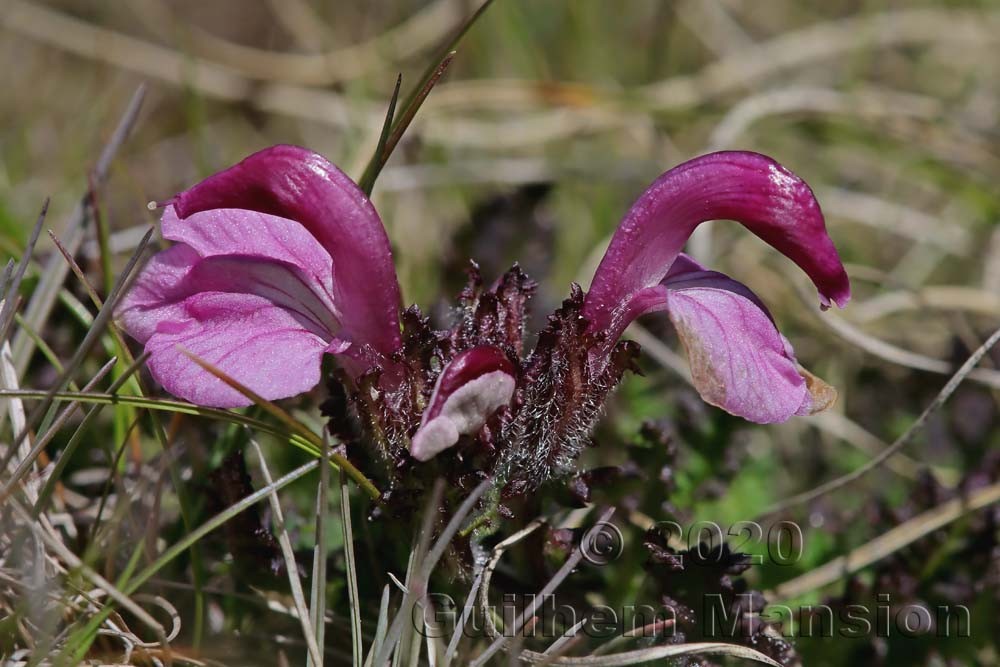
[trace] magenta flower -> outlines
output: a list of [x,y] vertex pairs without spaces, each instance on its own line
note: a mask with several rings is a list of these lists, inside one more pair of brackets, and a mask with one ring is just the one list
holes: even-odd
[[320,363],[323,353],[337,354],[348,371],[355,375],[399,348],[399,290],[385,229],[369,200],[347,176],[321,156],[297,146],[277,146],[261,152],[175,196],[168,203],[161,221],[162,235],[176,244],[152,258],[119,309],[119,318],[126,330],[150,351],[149,370],[168,392],[198,404],[219,407],[246,406],[251,401],[194,363],[180,350],[185,347],[269,400],[287,397],[312,389],[320,380]]
[[783,422],[793,415],[810,414],[826,407],[832,398],[825,385],[809,386],[815,377],[801,374],[790,345],[777,329],[768,310],[749,288],[721,273],[707,270],[679,251],[700,222],[713,219],[734,219],[798,264],[815,283],[824,309],[832,303],[844,308],[850,297],[849,281],[833,243],[826,232],[823,216],[810,188],[799,178],[766,156],[747,152],[723,152],[696,158],[665,173],[637,200],[618,228],[592,282],[582,312],[593,330],[606,332],[611,342],[640,314],[666,309],[687,351],[695,386],[706,401],[756,423]]
[[638,346],[619,340],[627,325],[644,313],[666,310],[686,347],[696,388],[708,402],[754,422],[775,422],[824,409],[835,395],[832,389],[798,366],[788,341],[780,334],[765,306],[745,285],[699,265],[679,252],[697,225],[708,219],[735,219],[798,264],[817,285],[822,306],[847,304],[850,284],[808,185],[766,156],[742,152],[717,153],[698,158],[666,172],[636,202],[619,227],[585,297],[577,285],[526,356],[524,349],[525,308],[535,286],[516,266],[486,289],[474,265],[455,324],[447,331],[434,331],[414,306],[400,315],[400,293],[384,228],[369,200],[348,177],[319,155],[298,147],[278,146],[256,154],[169,200],[162,218],[163,236],[176,244],[152,258],[118,311],[123,327],[147,348],[151,373],[171,393],[198,404],[225,407],[248,405],[250,401],[190,360],[183,348],[211,363],[268,400],[305,392],[319,383],[322,355],[334,354],[343,373],[330,384],[331,399],[325,406],[331,429],[350,448],[372,443],[385,461],[392,486],[406,486],[402,471],[451,449],[445,473],[458,485],[487,473],[503,482],[505,494],[519,493],[572,469],[606,398],[632,364]]

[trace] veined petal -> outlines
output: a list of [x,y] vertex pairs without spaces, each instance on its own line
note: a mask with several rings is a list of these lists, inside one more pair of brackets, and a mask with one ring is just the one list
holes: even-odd
[[161,231],[164,238],[191,246],[202,258],[232,255],[283,262],[296,267],[312,278],[317,286],[327,291],[332,289],[332,269],[330,256],[316,238],[294,220],[244,209],[214,209],[193,214],[182,220],[178,216],[174,206],[167,206],[161,218]]
[[501,349],[489,346],[481,346],[458,354],[441,372],[419,428],[411,440],[410,453],[417,460],[426,461],[442,451],[456,444],[460,436],[476,433],[496,411],[510,402],[516,386],[513,366]]
[[390,245],[380,218],[369,200],[350,178],[322,156],[300,147],[280,145],[259,152],[177,195],[171,202],[184,220],[202,211],[230,208],[247,209],[296,221],[317,239],[332,259],[333,295],[341,314],[341,338],[359,344],[368,344],[386,356],[396,350],[400,341],[399,315],[400,293],[392,260]]
[[661,285],[643,290],[628,308],[635,315],[658,310],[667,310],[687,353],[694,385],[704,400],[733,414],[758,423],[782,422],[794,415],[812,414],[830,406],[837,395],[833,388],[798,366],[790,343],[778,331],[769,313],[756,295],[744,285],[718,272],[707,271],[685,257],[686,271],[675,271]]
[[313,322],[315,333],[330,339],[339,331],[339,312],[333,301],[330,258],[318,242],[299,224],[283,218],[240,209],[218,209],[196,214],[183,221],[178,219],[172,207],[167,207],[162,218],[162,235],[178,244],[153,257],[140,274],[119,309],[118,316],[125,329],[139,341],[145,343],[161,322],[167,322],[185,316],[179,302],[196,293],[213,291],[252,294],[266,297],[274,304],[294,311]]
[[586,299],[583,313],[594,330],[605,330],[621,315],[619,309],[643,289],[654,287],[662,281],[692,232],[702,222],[714,219],[734,219],[798,264],[810,277],[818,289],[822,305],[834,304],[843,307],[850,298],[849,282],[836,250],[826,231],[823,216],[811,190],[802,180],[770,158],[752,152],[720,152],[693,159],[665,173],[636,201],[619,226],[596,272]]
[[251,405],[251,401],[194,362],[183,352],[182,348],[211,363],[242,384],[269,400],[287,397],[309,390],[319,382],[321,357],[328,342],[304,326],[289,310],[273,305],[267,298],[247,294],[204,292],[192,296],[181,303],[186,318],[165,323],[148,339],[146,349],[150,354],[148,366],[153,376],[172,394],[199,405],[227,408]]

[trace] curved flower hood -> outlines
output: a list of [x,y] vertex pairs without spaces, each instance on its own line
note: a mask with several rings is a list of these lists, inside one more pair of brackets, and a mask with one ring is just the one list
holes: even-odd
[[283,145],[266,149],[176,195],[166,205],[161,222],[163,236],[176,244],[153,258],[139,276],[117,313],[124,328],[151,351],[149,369],[170,393],[202,405],[229,407],[249,405],[250,401],[192,362],[179,348],[186,348],[268,399],[284,398],[310,389],[320,381],[320,362],[323,352],[337,353],[353,376],[393,354],[400,345],[399,307],[400,295],[389,244],[382,222],[367,197],[346,175],[320,155],[299,147]]
[[809,186],[771,158],[752,152],[720,152],[699,157],[666,172],[639,197],[619,226],[593,278],[582,312],[592,330],[602,332],[612,344],[638,315],[666,309],[687,351],[695,386],[706,401],[749,420],[762,423],[781,422],[794,415],[811,414],[828,407],[836,393],[808,372],[800,372],[790,344],[778,331],[767,308],[748,287],[718,272],[710,271],[679,252],[698,225],[711,219],[732,219],[740,223],[799,265],[817,286],[822,307],[845,306],[851,297],[848,278],[827,230],[820,208]]

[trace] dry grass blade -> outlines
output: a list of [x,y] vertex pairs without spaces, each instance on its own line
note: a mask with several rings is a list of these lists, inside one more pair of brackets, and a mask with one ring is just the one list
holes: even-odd
[[7,341],[11,326],[14,320],[14,313],[17,307],[19,290],[28,265],[29,264],[47,214],[50,200],[46,198],[37,218],[24,251],[7,290],[7,280],[4,285],[4,299],[2,309],[0,309],[0,341]]
[[475,577],[467,595],[461,616],[456,623],[453,633],[445,652],[442,662],[444,667],[448,667],[451,663],[458,650],[459,643],[462,638],[464,628],[474,610],[474,604],[483,581],[484,570],[481,570]]
[[1000,316],[1000,288],[993,290],[957,285],[929,285],[916,290],[903,289],[883,292],[864,301],[851,304],[851,316],[854,323],[865,324],[875,322],[883,318],[906,311],[924,310],[965,311],[970,314],[991,317]]
[[[3,413],[0,417],[0,426],[9,412],[11,424],[11,433],[16,434],[25,431],[27,422],[25,409],[22,398],[11,397],[0,401],[0,405],[3,409]],[[0,351],[0,389],[18,391],[18,380],[16,371],[13,365],[11,349],[8,341],[3,341]],[[26,438],[22,443],[16,454],[14,452],[15,448],[11,446],[9,455],[6,451],[6,447],[0,447],[0,458],[8,461],[8,468],[13,475],[14,462],[19,458],[23,460],[30,457],[30,444]]]
[[524,657],[528,662],[579,667],[617,667],[649,663],[687,656],[710,655],[718,655],[755,661],[776,667],[782,666],[765,655],[752,649],[737,645],[722,643],[706,643],[708,642],[660,646],[601,656],[569,657],[555,657],[525,653]]
[[571,649],[573,644],[578,638],[578,633],[590,619],[584,618],[575,624],[552,643],[542,654],[550,659],[548,661],[540,662],[539,664],[549,664],[564,653]]
[[[36,441],[25,456],[18,463],[11,474],[11,478],[0,490],[0,505],[5,501],[24,475],[30,470],[39,455],[53,438],[57,435],[70,416],[76,411],[80,404],[76,401],[68,405],[55,419],[49,428]],[[117,358],[111,358],[95,375],[83,389],[86,391],[94,388],[111,370],[117,362]],[[32,489],[28,496],[31,503],[35,504],[38,500],[38,494]]]
[[432,572],[448,547],[452,539],[457,533],[463,522],[479,500],[495,481],[488,479],[481,482],[463,501],[444,528],[428,554],[421,573],[424,583],[428,580]]
[[[313,626],[315,630],[316,644],[322,649],[325,644],[326,584],[326,558],[327,554],[326,535],[326,521],[328,510],[329,472],[329,435],[324,431],[322,439],[321,461],[315,511],[315,529],[316,535],[314,548],[309,607]],[[342,470],[339,476],[341,487],[347,486]],[[322,667],[324,655],[321,649],[320,654],[321,662],[315,667]]]
[[380,652],[381,648],[384,643],[388,627],[390,588],[387,583],[383,588],[380,604],[375,636],[373,640],[372,646],[364,663],[364,667],[371,667],[375,655]]
[[[80,443],[84,434],[103,406],[99,404],[93,406],[89,409],[64,447],[62,451],[38,496],[33,509],[33,516],[37,517],[41,514],[61,477],[63,471],[69,462]],[[108,394],[113,395],[141,368],[148,356],[148,353],[143,353],[109,386]]]
[[352,642],[352,659],[355,667],[361,667],[363,660],[363,639],[361,631],[361,602],[359,597],[357,564],[354,548],[354,539],[351,515],[350,493],[342,470],[339,476],[341,515],[344,545],[345,567],[347,574],[348,592],[351,620]]
[[973,236],[965,227],[944,220],[927,212],[886,200],[871,194],[839,188],[827,187],[818,189],[817,196],[828,216],[851,220],[923,243],[929,243],[954,255],[968,256]]
[[[489,647],[471,663],[472,667],[479,667],[484,664],[498,652],[503,649],[511,638],[517,636],[526,624],[534,615],[537,610],[552,594],[558,587],[573,571],[584,557],[586,551],[582,548],[577,548],[567,559],[559,569],[537,595],[533,597],[531,602],[514,621],[512,628],[506,630],[491,643]],[[602,513],[595,526],[605,526],[615,512],[615,508],[609,508]],[[488,590],[484,585],[483,592],[488,594]],[[528,656],[530,652],[525,651],[523,655]]]
[[[384,642],[374,660],[374,665],[383,665],[387,662],[403,636],[404,627],[412,620],[412,610],[416,601],[426,593],[426,586],[431,573],[463,522],[478,501],[491,485],[493,480],[483,480],[470,494],[455,512],[430,550],[422,558],[422,552],[430,536],[433,525],[433,512],[427,511],[420,536],[421,546],[413,563],[413,570],[417,573],[412,581],[407,581],[407,592],[399,610],[393,620]],[[432,503],[427,504],[429,508],[439,506],[440,490],[432,496]],[[442,486],[439,482],[435,490]]]
[[[652,647],[645,649],[614,654],[579,657],[562,657],[546,652],[522,651],[518,654],[521,660],[536,664],[599,666],[633,665],[687,655],[714,654],[749,659],[780,667],[778,663],[758,652],[742,646],[720,643],[702,643]],[[512,630],[498,633],[488,614],[484,613],[487,632],[495,638],[493,644],[473,662],[473,666],[483,665],[514,636],[518,634],[537,608],[555,589],[579,562],[583,555],[583,549],[577,549],[541,592],[533,598],[533,604],[524,610],[515,622]],[[480,593],[480,607],[485,610],[488,604],[489,578],[504,551],[524,538],[544,523],[536,520],[517,533],[498,544],[483,572],[484,578]],[[612,508],[605,511],[596,525],[600,525],[609,520],[614,512]]]
[[[53,256],[46,263],[41,273],[41,278],[25,310],[24,319],[32,330],[41,331],[56,300],[57,295],[66,277],[68,268],[59,256]],[[92,172],[91,181],[92,187],[99,187],[106,181],[111,163],[120,148],[128,137],[136,122],[145,96],[145,85],[140,85],[135,91],[108,142],[100,154]],[[68,250],[72,255],[79,249],[84,237],[84,226],[89,210],[85,197],[74,209],[62,235]],[[19,376],[23,376],[34,350],[34,340],[23,331],[15,337],[13,348],[15,363]],[[148,239],[148,235],[143,237],[140,247],[144,246]]]
[[[132,594],[163,568],[202,539],[251,506],[315,469],[320,464],[317,459],[299,467],[271,483],[254,492],[189,532],[181,539],[169,547],[149,565],[121,585],[122,592],[126,595]],[[79,633],[85,637],[93,637],[103,622],[112,613],[113,609],[109,606],[91,618]],[[81,648],[85,651],[87,644],[81,644]]]
[[[438,477],[435,481],[424,509],[420,526],[414,536],[415,548],[411,549],[406,570],[405,583],[401,583],[389,572],[390,578],[404,594],[400,608],[394,617],[381,651],[391,653],[391,667],[400,667],[403,659],[407,653],[412,654],[413,645],[411,638],[413,631],[413,607],[425,592],[421,582],[420,572],[429,550],[434,527],[437,519],[436,515],[443,499],[445,486],[444,479]],[[376,656],[375,664],[383,664]]]
[[1000,15],[994,11],[956,10],[914,8],[886,11],[822,22],[785,32],[772,39],[732,53],[708,65],[692,76],[678,76],[648,85],[643,91],[648,103],[659,109],[676,109],[701,103],[733,90],[748,89],[781,72],[867,48],[885,49],[899,46],[938,42],[948,42],[985,45],[998,40],[996,28]]
[[[840,413],[832,411],[825,411],[811,416],[810,423],[870,456],[876,456],[890,446],[855,422],[849,419]],[[913,480],[917,480],[925,467],[911,458],[901,453],[885,462],[888,467],[901,476]]]
[[[464,17],[465,3],[460,0],[439,0],[421,7],[400,23],[366,41],[323,51],[321,44],[330,40],[329,28],[323,24],[321,16],[304,0],[269,0],[275,6],[272,15],[302,41],[320,53],[281,52],[253,47],[231,41],[205,30],[193,22],[185,21],[183,28],[193,48],[200,55],[250,78],[267,81],[325,87],[369,73],[381,72],[387,59],[397,62],[406,62],[438,44]],[[135,15],[153,31],[162,30],[163,24],[174,18],[165,2],[135,3]]]
[[0,276],[0,294],[6,294],[9,283],[15,269],[15,262],[13,258],[9,258],[3,272]]
[[[274,520],[278,539],[284,559],[291,592],[302,628],[311,663],[315,665],[322,665],[323,660],[304,594],[294,553],[286,527],[280,501],[275,490],[272,490],[268,497]],[[262,451],[255,439],[251,437],[250,441],[257,455],[265,483],[270,486],[274,483]]]
[[[535,519],[522,529],[502,541],[494,547],[491,557],[485,565],[481,574],[482,581],[479,591],[479,607],[484,610],[489,609],[489,593],[493,573],[504,553],[510,547],[524,539],[547,522],[541,519]],[[500,633],[496,629],[490,614],[484,613],[484,621],[487,632],[492,638],[500,637]],[[457,642],[457,639],[453,638],[453,642]]]
[[673,627],[674,623],[674,619],[665,619],[659,619],[640,628],[634,628],[620,635],[601,645],[590,654],[592,656],[598,656],[612,653],[620,646],[633,639],[650,637],[658,635],[668,628]]
[[65,545],[44,519],[40,521],[34,519],[18,499],[12,498],[7,501],[24,523],[45,545],[52,552],[70,568],[77,569],[96,586],[107,593],[109,597],[135,616],[156,633],[161,642],[166,643],[166,635],[163,626],[141,607],[130,599],[127,594],[121,591],[84,563],[69,549]]
[[[723,150],[739,144],[741,136],[754,123],[769,116],[807,112],[826,114],[851,114],[879,118],[900,116],[931,120],[941,113],[942,103],[931,97],[888,91],[878,88],[862,88],[845,92],[828,88],[808,86],[790,86],[765,91],[743,98],[730,109],[714,129],[709,142],[710,150]],[[827,200],[825,196],[821,196],[825,209]]]
[[823,565],[781,584],[765,596],[770,600],[789,600],[823,587],[855,573],[940,528],[970,513],[1000,502],[1000,483],[996,483],[972,492],[965,497],[952,499],[918,515],[898,525],[862,546]]
[[810,490],[782,501],[765,510],[764,517],[781,513],[791,508],[807,503],[833,491],[841,488],[859,479],[876,468],[908,444],[922,428],[929,417],[941,407],[987,353],[1000,339],[1000,329],[998,329],[974,352],[945,385],[934,399],[908,429],[888,447],[867,463],[854,471]]
[[[949,362],[909,351],[873,337],[853,325],[844,318],[832,313],[826,313],[821,319],[827,326],[846,341],[875,356],[890,362],[911,368],[944,375],[951,374],[953,366]],[[968,375],[969,379],[993,388],[1000,388],[1000,372],[989,369],[973,369]]]
[[124,268],[107,299],[93,320],[90,328],[75,350],[73,355],[44,397],[31,413],[25,430],[15,437],[14,444],[15,449],[22,439],[26,437],[29,429],[35,427],[41,420],[53,402],[55,394],[64,389],[77,369],[103,334],[114,313],[114,309],[132,277],[132,272],[143,252],[153,232],[150,228]]

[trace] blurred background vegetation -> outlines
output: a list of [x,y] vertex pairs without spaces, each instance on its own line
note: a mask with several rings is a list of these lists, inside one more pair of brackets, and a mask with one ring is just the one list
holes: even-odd
[[[821,313],[802,274],[737,225],[716,223],[692,240],[692,253],[753,287],[771,309],[804,365],[839,389],[840,400],[830,413],[777,426],[752,427],[701,403],[685,382],[676,341],[662,318],[651,317],[634,334],[645,347],[642,376],[630,376],[617,394],[582,466],[652,466],[642,493],[609,485],[609,502],[628,502],[629,548],[602,585],[625,600],[643,571],[642,530],[647,519],[708,520],[726,525],[763,516],[773,504],[861,466],[909,427],[959,365],[1000,324],[1000,4],[994,1],[790,0],[497,0],[457,45],[457,55],[379,178],[373,198],[391,237],[405,299],[444,319],[471,257],[491,280],[516,260],[540,283],[534,328],[568,292],[571,280],[586,284],[612,230],[635,197],[662,171],[699,153],[742,148],[772,155],[812,184],[853,282],[854,299],[846,311]],[[77,259],[102,294],[156,216],[145,207],[267,145],[292,142],[318,150],[357,179],[375,147],[396,76],[410,89],[448,37],[479,5],[472,1],[162,0],[36,2],[4,0],[0,7],[0,255],[20,258],[42,200],[52,197],[46,226],[59,235],[90,180],[99,152],[139,82],[149,88],[137,125],[95,196],[101,224],[110,229],[111,272],[102,269],[96,224],[89,225]],[[902,452],[849,487],[768,516],[796,521],[803,529],[803,558],[788,567],[765,563],[744,575],[754,588],[801,602],[871,600],[891,592],[893,603],[964,604],[972,610],[972,638],[804,638],[795,643],[804,664],[998,664],[995,627],[1000,597],[997,505],[939,529],[910,523],[921,539],[898,542],[872,566],[795,589],[780,585],[865,545],[947,500],[1000,482],[999,353],[992,354]],[[91,429],[65,475],[68,513],[83,527],[128,423],[109,411]],[[241,434],[223,426],[175,416],[167,432],[184,447],[188,482],[195,497]],[[278,650],[303,651],[264,621],[233,610],[237,597],[212,597],[210,631],[228,639],[265,627],[251,642],[269,653],[236,657],[229,664],[273,664]],[[69,359],[87,328],[65,308],[57,308],[42,334],[56,358]],[[303,550],[311,546],[311,487],[291,487],[289,523]],[[147,539],[171,539],[179,532],[176,503],[167,491]],[[672,460],[637,435],[644,421],[655,420],[680,451]],[[129,433],[133,464],[149,463],[161,451],[143,427]],[[54,379],[52,364],[36,354],[20,385],[44,390]],[[307,459],[285,445],[265,443],[278,473]],[[294,405],[300,418],[317,423],[321,390]],[[43,272],[33,263],[20,292],[28,299]],[[111,579],[118,570],[113,554],[94,556]],[[331,597],[344,609],[343,584],[330,574]],[[366,584],[376,614],[383,575]],[[34,257],[45,259],[55,251],[44,234]],[[216,570],[210,580],[229,591],[228,570]],[[84,302],[87,296],[71,276],[66,289]],[[225,659],[222,643],[201,654]],[[107,359],[92,355],[91,374]],[[50,458],[66,444],[57,437]]]

